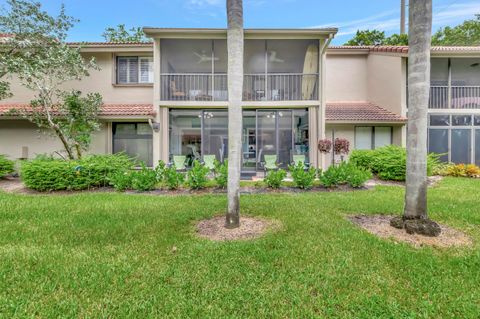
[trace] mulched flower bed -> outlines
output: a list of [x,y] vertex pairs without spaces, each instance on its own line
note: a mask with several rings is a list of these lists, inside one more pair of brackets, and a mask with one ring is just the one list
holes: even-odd
[[210,219],[200,221],[196,226],[196,232],[199,237],[215,241],[246,240],[257,238],[263,236],[267,231],[271,231],[280,228],[280,223],[275,221],[254,217],[242,215],[240,218],[240,227],[228,230],[225,226],[225,216],[217,216]]
[[466,246],[472,245],[472,239],[464,233],[445,225],[440,224],[441,232],[439,236],[435,237],[431,237],[415,234],[408,234],[404,229],[400,229],[390,226],[390,220],[396,216],[386,215],[357,215],[353,216],[348,216],[349,220],[363,229],[381,238],[387,239],[391,238],[396,241],[405,242],[412,245],[417,248],[424,246],[432,246],[442,248]]

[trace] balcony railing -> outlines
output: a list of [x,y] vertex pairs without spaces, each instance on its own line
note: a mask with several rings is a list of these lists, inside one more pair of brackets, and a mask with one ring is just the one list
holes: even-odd
[[282,74],[246,74],[244,77],[243,100],[248,101],[283,101],[306,100],[318,100],[318,74],[288,73]]
[[228,100],[227,74],[187,74],[169,73],[169,74],[160,74],[161,90],[161,100],[168,101],[224,101]]
[[431,86],[430,93],[429,108],[434,109],[480,109],[480,86]]

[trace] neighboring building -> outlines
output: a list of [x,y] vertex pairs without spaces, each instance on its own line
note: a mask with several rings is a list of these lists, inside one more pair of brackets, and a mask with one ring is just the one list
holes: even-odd
[[[364,47],[328,46],[337,29],[245,29],[243,120],[243,176],[254,175],[261,167],[265,155],[276,155],[279,163],[284,166],[292,161],[293,155],[304,155],[313,166],[326,168],[332,161],[332,157],[319,154],[316,145],[320,138],[348,138],[352,149],[370,149],[389,144],[405,145],[407,106],[407,47]],[[93,138],[92,153],[111,153],[124,151],[152,165],[161,160],[169,162],[177,155],[185,155],[189,160],[200,159],[205,155],[214,155],[220,161],[227,157],[228,136],[227,129],[228,89],[226,29],[174,29],[144,28],[154,43],[88,43],[83,45],[82,54],[95,57],[102,70],[92,72],[90,78],[68,85],[84,92],[100,92],[105,103],[101,116],[102,128]],[[480,163],[480,47],[433,47],[432,52],[432,84],[429,117],[429,150],[445,154],[444,160],[466,163]],[[0,102],[0,152],[14,158],[33,158],[36,154],[62,151],[58,140],[39,134],[34,126],[23,120],[5,116],[8,110],[28,103],[34,95],[12,79],[13,98]]]

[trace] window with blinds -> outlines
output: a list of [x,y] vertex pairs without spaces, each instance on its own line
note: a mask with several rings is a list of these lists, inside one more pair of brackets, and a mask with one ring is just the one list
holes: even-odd
[[355,129],[355,149],[375,149],[384,146],[392,144],[392,127],[372,126],[356,126]]
[[118,56],[117,59],[117,84],[130,84],[149,83],[153,83],[153,57],[126,56]]

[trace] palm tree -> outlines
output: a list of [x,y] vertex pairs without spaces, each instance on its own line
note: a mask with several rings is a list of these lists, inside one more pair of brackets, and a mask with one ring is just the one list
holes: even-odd
[[417,233],[432,236],[440,235],[440,227],[434,222],[428,219],[427,214],[427,116],[430,85],[430,58],[432,15],[432,0],[409,0],[409,42],[408,65],[408,80],[409,92],[408,99],[407,158],[405,203],[403,217],[392,220],[391,225],[401,228],[405,228],[408,233]]
[[240,217],[239,213],[240,209],[239,203],[240,195],[239,191],[240,185],[241,156],[242,138],[242,103],[243,81],[243,55],[244,49],[243,16],[243,5],[242,0],[227,0],[227,10],[228,26],[227,35],[228,57],[228,143],[228,184],[227,188],[228,196],[228,204],[226,216],[226,228],[238,228],[240,224]]

